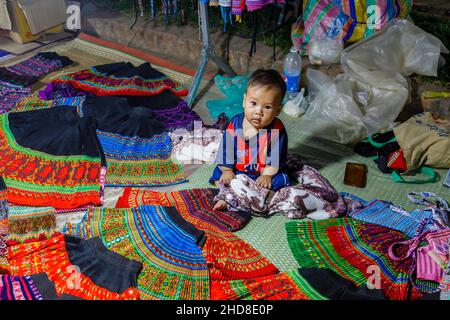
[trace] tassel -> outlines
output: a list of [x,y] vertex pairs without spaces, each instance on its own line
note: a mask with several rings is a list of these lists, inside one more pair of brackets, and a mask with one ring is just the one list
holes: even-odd
[[142,18],[144,15],[144,11],[143,0],[138,0],[140,10],[141,16]]
[[150,9],[151,17],[153,18],[155,17],[154,4],[154,0],[150,0]]

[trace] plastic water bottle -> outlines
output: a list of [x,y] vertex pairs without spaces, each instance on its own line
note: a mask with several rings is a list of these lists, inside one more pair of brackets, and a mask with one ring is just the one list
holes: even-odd
[[285,57],[284,61],[283,72],[283,77],[286,83],[287,91],[287,100],[294,99],[297,94],[299,87],[300,76],[302,67],[302,61],[301,57],[297,51],[295,47],[291,47],[289,54]]

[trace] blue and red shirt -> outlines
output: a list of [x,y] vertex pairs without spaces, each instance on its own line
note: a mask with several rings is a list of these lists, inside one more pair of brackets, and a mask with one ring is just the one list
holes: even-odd
[[244,112],[231,119],[223,136],[216,160],[219,165],[231,168],[235,171],[239,171],[251,174],[260,174],[267,165],[281,169],[285,167],[287,156],[287,148],[288,142],[286,130],[281,120],[275,118],[272,123],[260,130],[258,134],[248,140],[245,139],[243,128]]

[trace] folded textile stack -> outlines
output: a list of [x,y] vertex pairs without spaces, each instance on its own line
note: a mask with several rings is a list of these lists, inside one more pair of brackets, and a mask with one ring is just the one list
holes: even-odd
[[41,52],[17,64],[7,67],[0,67],[0,113],[5,113],[14,108],[16,103],[21,99],[27,96],[31,93],[31,86],[41,78],[53,71],[63,68],[73,63],[74,62],[67,57],[61,56],[53,52]]

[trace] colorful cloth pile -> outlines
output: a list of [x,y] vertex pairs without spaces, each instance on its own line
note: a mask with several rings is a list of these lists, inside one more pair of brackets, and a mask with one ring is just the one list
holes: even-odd
[[8,224],[9,228],[7,238],[8,245],[12,245],[51,238],[57,232],[56,223],[56,210],[52,207],[36,207],[12,206],[9,211],[8,220]]
[[273,275],[250,279],[227,281],[212,281],[211,286],[211,299],[214,300],[328,300],[313,288],[309,284],[297,271],[287,273],[280,273]]
[[277,1],[271,0],[209,0],[210,6],[220,6],[223,8],[231,8],[231,13],[234,15],[241,15],[244,10],[251,11],[259,10],[268,5],[276,3],[280,4],[285,3],[285,0],[275,0]]
[[411,8],[412,2],[408,0],[388,0],[384,1],[368,0],[354,0],[344,1],[322,0],[308,0],[303,3],[303,14],[293,26],[292,31],[292,38],[295,46],[299,49],[305,49],[309,41],[313,38],[327,37],[333,39],[340,39],[344,42],[355,42],[367,37],[380,30],[391,20],[395,18],[407,18]]
[[187,181],[180,165],[172,160],[172,145],[169,134],[163,124],[154,118],[152,109],[145,107],[131,107],[125,98],[113,97],[83,97],[65,98],[43,101],[34,96],[23,100],[18,103],[17,111],[23,111],[44,108],[59,108],[74,107],[81,117],[92,117],[98,125],[95,131],[104,152],[107,165],[106,186],[163,186],[177,184]]
[[[358,286],[365,286],[381,289],[386,297],[390,299],[403,300],[420,298],[424,293],[433,288],[433,283],[424,282],[420,287],[412,284],[410,271],[415,262],[409,257],[400,260],[391,258],[390,249],[392,245],[407,240],[406,236],[399,232],[379,225],[365,223],[349,218],[340,218],[331,220],[319,221],[293,221],[286,224],[286,228],[288,235],[288,241],[294,256],[302,268],[321,268],[330,269]],[[396,252],[400,256],[404,256],[405,248],[401,248],[400,252]]]
[[[19,277],[21,276],[0,275],[0,300],[45,300],[31,276]],[[48,295],[46,299],[49,299]]]
[[7,67],[0,67],[0,114],[5,113],[14,108],[16,102],[30,94],[32,85],[47,74],[54,71],[66,67],[74,62],[65,56],[60,56],[53,52],[41,52],[17,64]]
[[[59,90],[58,85],[69,85],[76,89],[99,96],[116,95],[127,95],[131,96],[148,95],[156,95],[167,89],[177,96],[182,96],[186,95],[188,91],[181,86],[181,84],[167,77],[167,76],[153,68],[148,62],[136,67],[129,63],[120,62],[96,66],[81,71],[66,75],[52,81],[56,86],[50,88]],[[46,96],[53,96],[49,92],[48,86],[46,89]]]
[[202,300],[209,299],[210,291],[208,269],[205,259],[200,248],[204,242],[204,233],[182,218],[174,207],[161,207],[142,206],[130,209],[91,209],[80,224],[66,224],[65,233],[84,239],[89,239],[93,237],[100,237],[107,248],[127,258],[139,261],[143,264],[143,268],[138,277],[137,283],[141,299],[167,299]]
[[257,250],[231,232],[241,229],[248,221],[250,217],[247,213],[220,211],[212,210],[214,203],[213,199],[216,191],[212,189],[201,189],[185,190],[166,193],[153,192],[148,190],[126,189],[123,196],[118,200],[117,207],[131,207],[141,205],[151,205],[174,206],[183,218],[206,234],[206,240],[202,250],[207,262],[211,280],[228,280],[251,279],[278,273],[278,269]]
[[107,250],[97,238],[86,241],[70,237],[65,237],[61,234],[57,234],[48,240],[20,244],[8,247],[8,261],[10,265],[12,276],[24,276],[45,273],[54,284],[58,296],[65,294],[88,300],[138,300],[139,292],[136,287],[136,280],[139,270],[142,266],[139,262],[130,260]]

